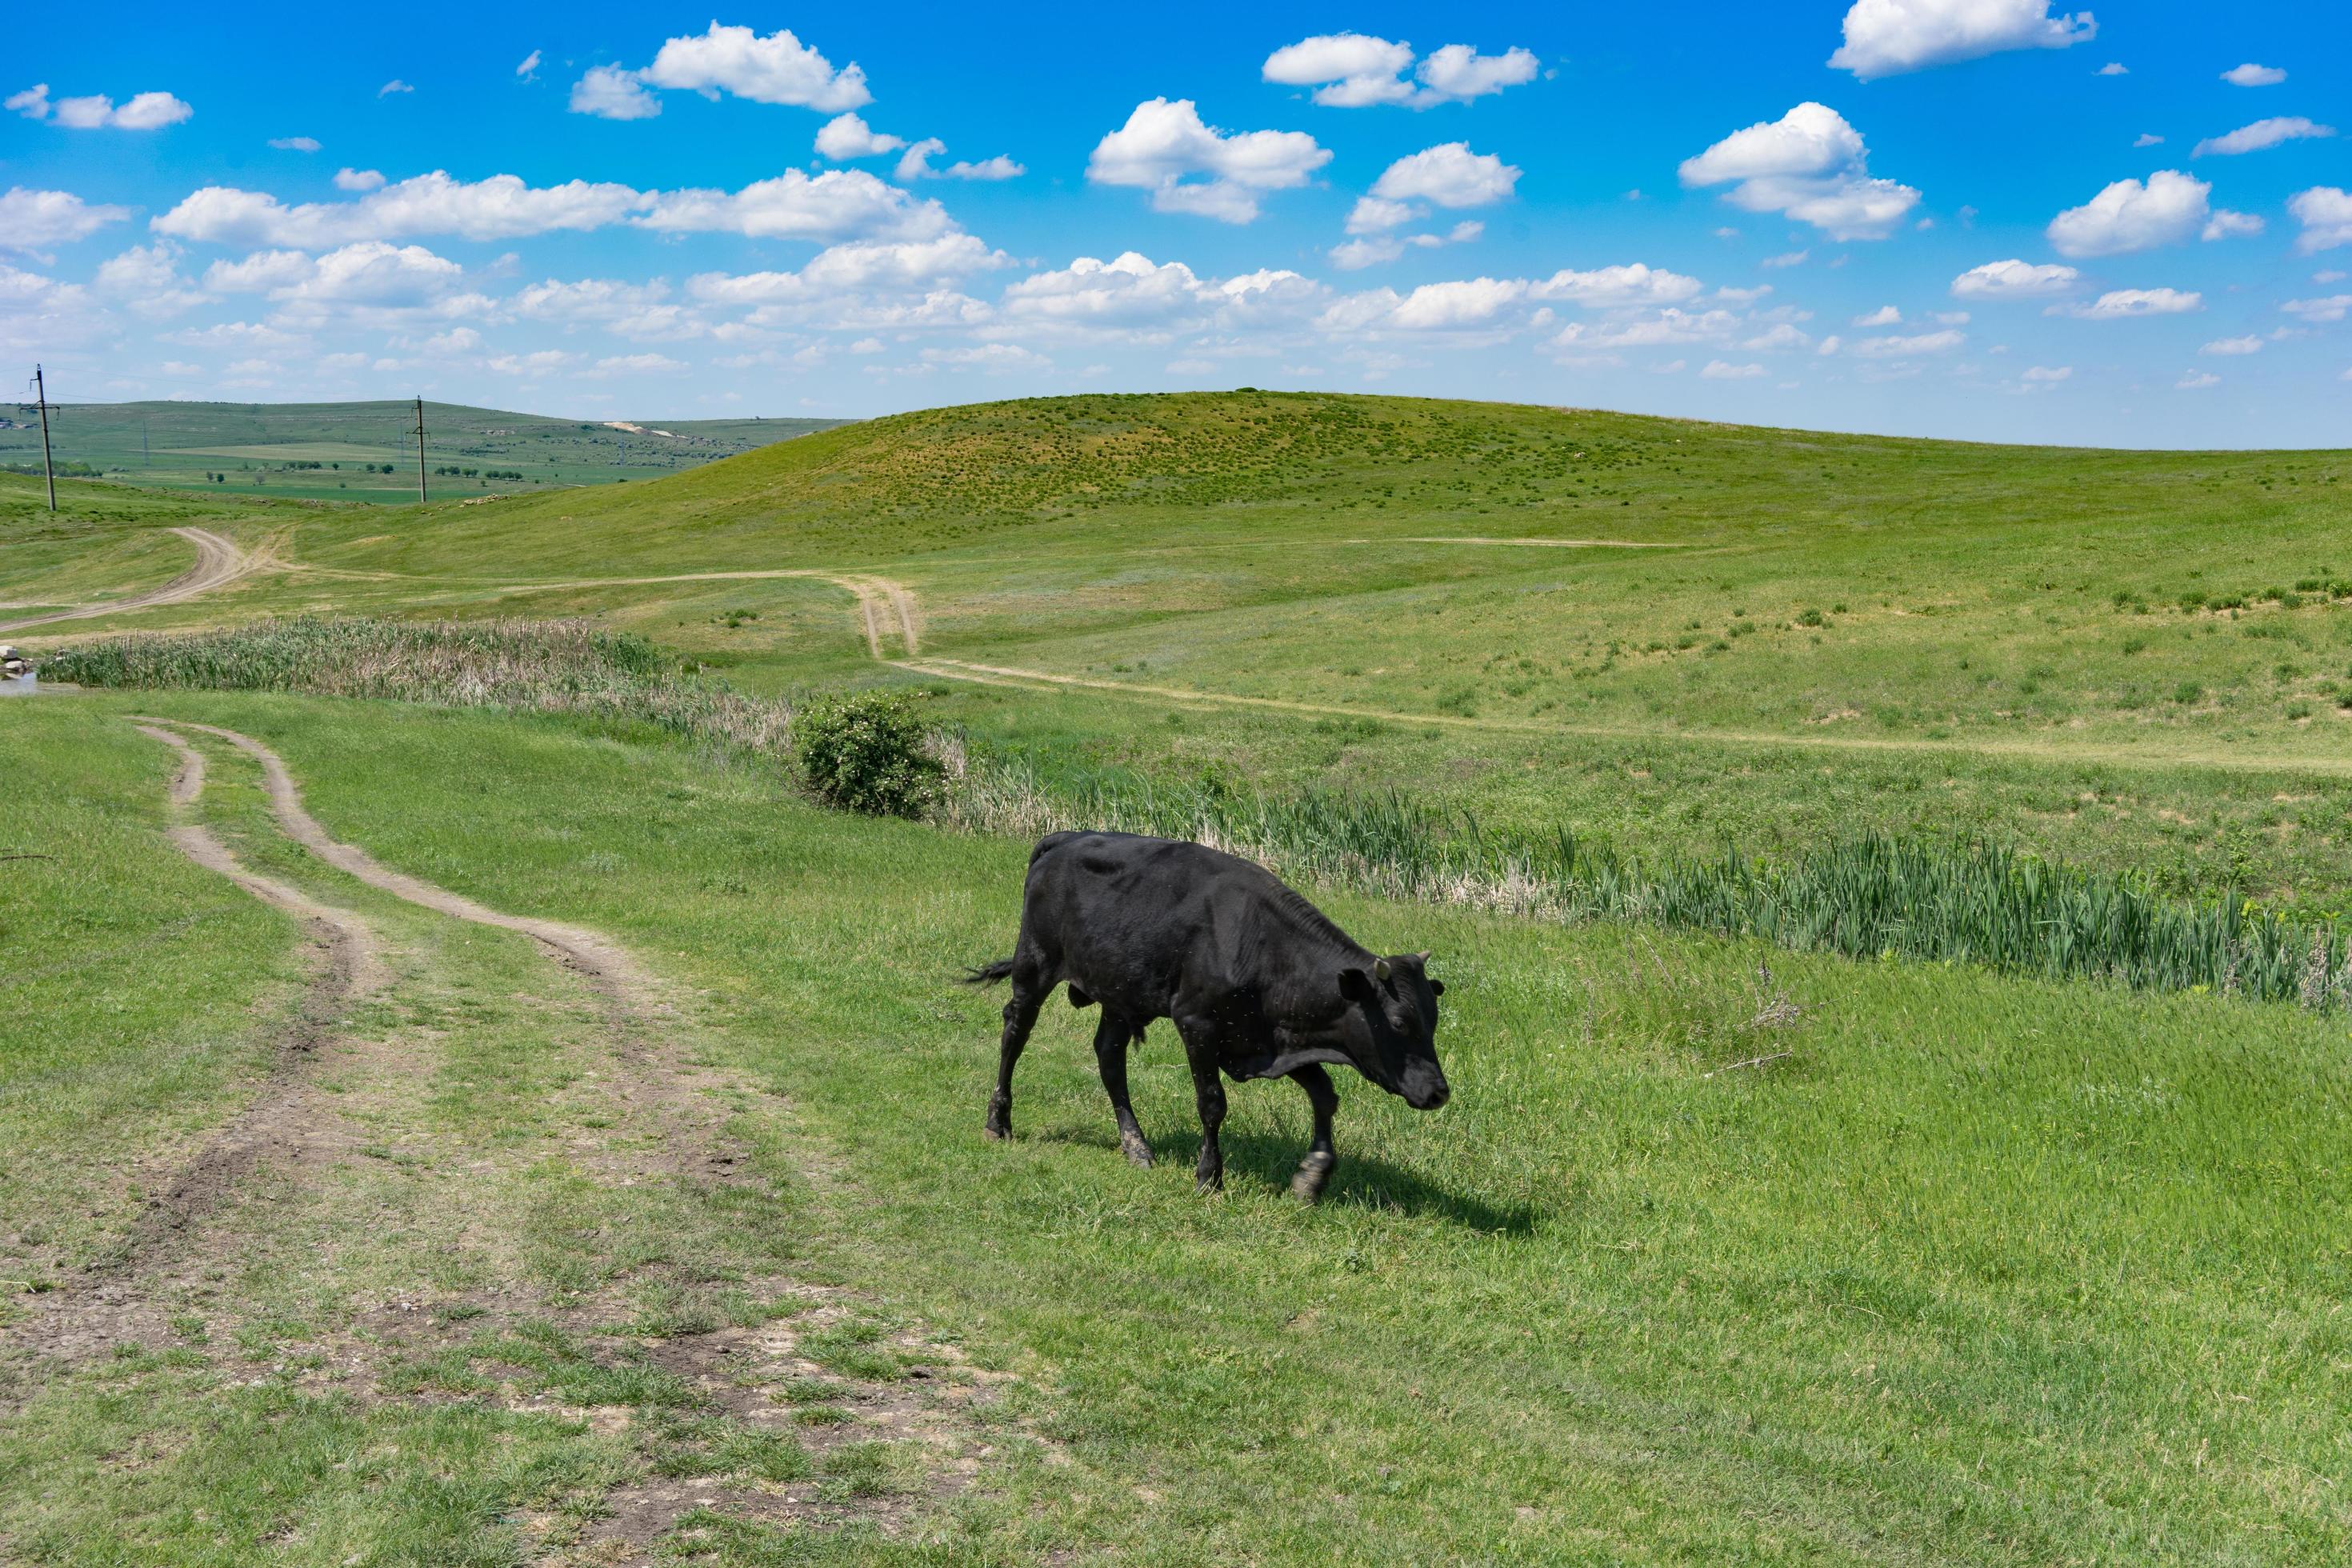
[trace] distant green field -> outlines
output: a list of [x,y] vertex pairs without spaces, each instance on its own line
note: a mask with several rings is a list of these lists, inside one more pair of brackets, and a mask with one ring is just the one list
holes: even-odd
[[[116,405],[58,405],[48,411],[54,458],[142,486],[345,500],[414,502],[417,490],[413,405],[404,402],[253,405],[148,402]],[[425,404],[428,494],[478,494],[614,482],[662,476],[830,426],[837,421],[796,418],[675,421],[569,420],[429,402]],[[0,465],[38,466],[42,450],[37,409],[17,405],[0,411]]]

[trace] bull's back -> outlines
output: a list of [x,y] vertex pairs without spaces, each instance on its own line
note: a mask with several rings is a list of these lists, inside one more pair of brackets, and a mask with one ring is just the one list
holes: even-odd
[[1211,907],[1216,889],[1241,862],[1194,844],[1122,834],[1069,832],[1041,838],[1033,854],[1023,913],[1024,935],[1051,963],[1056,974],[1108,1005],[1138,1016],[1164,1016],[1189,963],[1194,962],[1212,927]]

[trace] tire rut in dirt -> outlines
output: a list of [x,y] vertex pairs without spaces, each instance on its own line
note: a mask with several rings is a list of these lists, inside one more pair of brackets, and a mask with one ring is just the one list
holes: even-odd
[[[289,1171],[320,1164],[353,1141],[308,1080],[315,1064],[335,1040],[352,1006],[379,984],[384,973],[375,934],[360,916],[251,870],[207,827],[183,820],[169,827],[166,837],[187,858],[300,921],[310,948],[308,983],[293,1016],[272,1043],[268,1068],[251,1101],[159,1182],[120,1243],[85,1271],[86,1283],[40,1298],[34,1317],[7,1337],[12,1347],[44,1360],[71,1363],[106,1352],[122,1342],[159,1343],[165,1338],[164,1311],[146,1288],[184,1257],[205,1219],[271,1167]],[[173,812],[185,812],[201,797],[206,773],[204,756],[179,736],[152,724],[140,723],[141,731],[177,750],[181,762],[169,788]]]
[[383,865],[362,847],[334,838],[308,809],[299,786],[280,755],[261,742],[231,729],[184,720],[152,720],[209,734],[236,746],[260,763],[272,811],[285,834],[330,865],[380,890],[444,916],[527,935],[587,984],[604,1006],[617,1060],[628,1079],[626,1100],[660,1110],[681,1135],[664,1156],[671,1173],[731,1182],[741,1161],[740,1153],[716,1142],[698,1076],[675,1058],[667,1038],[677,1011],[661,988],[625,949],[600,933],[552,920],[505,913],[448,889]]

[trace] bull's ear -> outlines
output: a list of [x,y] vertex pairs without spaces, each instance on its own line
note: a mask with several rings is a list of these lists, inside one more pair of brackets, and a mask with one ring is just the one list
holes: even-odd
[[1367,999],[1373,994],[1374,986],[1371,975],[1360,966],[1341,969],[1339,978],[1342,996],[1351,1000],[1360,1001]]
[[1375,962],[1372,973],[1375,979],[1384,984],[1390,980],[1391,973],[1391,964],[1386,958],[1378,958]]
[[1432,979],[1430,983],[1431,990],[1433,996],[1442,996],[1444,993],[1446,988],[1442,981]]

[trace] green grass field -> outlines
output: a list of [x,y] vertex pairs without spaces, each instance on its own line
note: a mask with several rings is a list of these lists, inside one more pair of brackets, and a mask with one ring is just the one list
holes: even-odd
[[[1192,1194],[1190,1079],[1162,1024],[1133,1075],[1159,1169],[1122,1162],[1077,1013],[1049,1008],[1020,1077],[1011,1144],[982,1142],[995,1003],[950,981],[1012,941],[1024,842],[817,810],[769,754],[703,745],[643,721],[276,695],[149,689],[0,702],[16,801],[0,862],[0,1273],[18,1281],[0,1352],[0,1557],[36,1563],[596,1563],[625,1531],[656,1562],[2332,1563],[2347,1556],[2348,1046],[2343,1014],[1894,960],[1856,962],[1598,919],[1570,924],[1320,886],[1318,901],[1375,947],[1434,950],[1454,1104],[1422,1116],[1353,1079],[1342,1086],[1339,1173],[1319,1209],[1286,1196],[1307,1118],[1288,1086],[1236,1089],[1223,1199]],[[0,576],[7,603],[80,605],[152,587],[188,563],[169,526],[202,521],[272,563],[205,599],[11,635],[32,648],[292,614],[591,616],[765,696],[901,683],[979,759],[1028,769],[1045,796],[1113,785],[1227,798],[1376,795],[1642,853],[1797,858],[1864,832],[1997,842],[2192,898],[2345,911],[2352,834],[2352,535],[2335,453],[2146,454],[2005,449],[1743,429],[1566,410],[1245,394],[945,409],[824,432],[650,483],[383,514],[79,486]],[[585,925],[635,954],[661,1006],[640,1037],[529,940],[402,904],[287,839],[249,754],[198,731],[210,780],[193,806],[166,805],[174,757],[131,713],[223,724],[278,749],[331,834],[491,909]],[[317,983],[302,927],[184,859],[165,831],[201,821],[251,868],[368,922],[386,975],[305,1064],[272,1053]],[[159,1232],[148,1202],[259,1114],[312,1130],[215,1204]],[[87,1321],[77,1354],[27,1352]],[[7,480],[0,520],[37,521]]]
[[[109,405],[64,404],[48,412],[53,458],[141,487],[352,501],[415,502],[417,479],[413,405],[403,402],[233,405],[169,401]],[[425,405],[427,493],[467,496],[651,479],[830,426],[834,421],[799,418],[696,420],[683,422],[569,420],[430,402]],[[11,407],[0,430],[0,463],[37,471],[43,455],[37,409]]]

